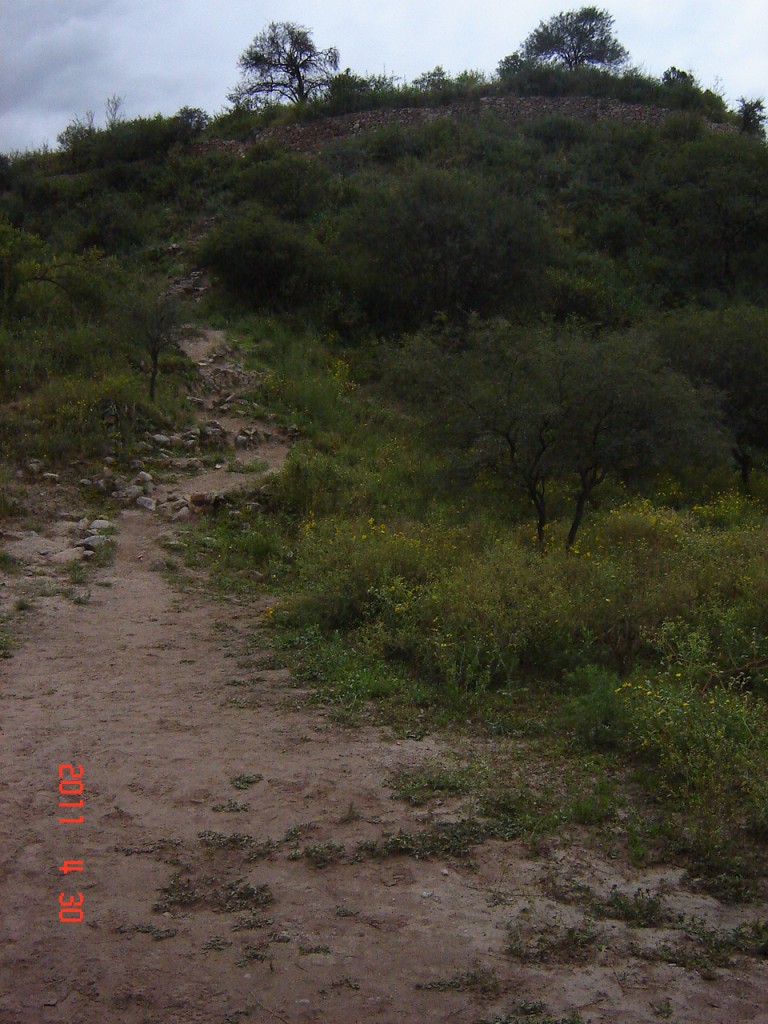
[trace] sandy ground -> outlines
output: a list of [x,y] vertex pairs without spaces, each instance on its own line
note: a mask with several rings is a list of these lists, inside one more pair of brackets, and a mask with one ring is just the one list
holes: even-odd
[[[665,884],[674,910],[724,928],[762,915],[759,908],[729,908],[681,889],[677,870],[638,872],[556,839],[537,857],[516,843],[487,842],[466,862],[354,855],[359,843],[450,818],[458,808],[449,801],[426,810],[394,801],[387,780],[394,770],[442,757],[450,739],[396,740],[379,728],[344,728],[296,687],[254,630],[260,608],[211,598],[203,586],[175,588],[159,569],[168,552],[156,544],[173,529],[149,512],[129,509],[118,518],[115,563],[96,572],[88,603],[76,603],[50,585],[61,570],[52,559],[67,543],[72,519],[52,518],[45,530],[6,537],[3,547],[28,562],[27,584],[39,590],[14,657],[0,663],[1,853],[0,1024],[232,1024],[236,1021],[345,1024],[356,1022],[477,1022],[509,1019],[540,1006],[556,1017],[578,1012],[585,1021],[636,1023],[668,1019],[684,1024],[768,1023],[768,972],[765,961],[737,957],[732,967],[698,973],[649,954],[663,942],[696,939],[608,920],[593,922],[564,894],[578,881],[605,895],[615,883],[628,893]],[[84,807],[63,811],[58,786],[60,764],[82,765]],[[224,490],[247,483],[248,476],[218,470],[193,486]],[[83,922],[60,922],[59,893],[82,898]],[[278,439],[248,454],[277,467],[288,446]],[[531,948],[546,939],[549,954],[523,959],[509,955],[510,936]],[[588,948],[556,939],[587,924],[599,934]],[[204,361],[220,336],[200,340],[192,354]],[[82,861],[83,871],[59,872],[65,861]],[[84,816],[82,824],[59,823],[68,814]]]

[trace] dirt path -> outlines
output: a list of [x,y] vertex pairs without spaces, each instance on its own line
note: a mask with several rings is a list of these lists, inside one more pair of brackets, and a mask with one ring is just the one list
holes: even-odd
[[[253,630],[259,608],[214,600],[202,590],[175,590],[157,566],[165,556],[155,539],[172,529],[151,512],[132,508],[118,517],[115,563],[97,572],[89,601],[80,604],[56,592],[39,598],[30,614],[26,642],[0,668],[0,789],[2,793],[2,951],[0,955],[0,1024],[230,1024],[234,1022],[453,1022],[471,1024],[535,1013],[580,1013],[585,1021],[767,1022],[765,964],[742,958],[731,968],[701,973],[641,954],[667,934],[614,921],[598,921],[599,939],[586,950],[574,939],[585,917],[561,892],[581,879],[605,894],[615,883],[628,892],[667,880],[675,909],[730,928],[755,912],[737,912],[679,890],[675,871],[637,874],[597,858],[593,850],[553,845],[536,859],[516,844],[487,843],[476,851],[473,869],[460,861],[370,856],[360,845],[455,817],[450,801],[426,811],[393,801],[386,780],[394,770],[441,756],[444,740],[394,740],[378,729],[345,729],[307,701]],[[48,531],[5,543],[41,573],[73,527],[72,518],[52,522]],[[83,765],[84,808],[60,810],[57,771],[61,764]],[[59,922],[60,891],[83,895],[83,922]],[[275,467],[286,450],[285,439],[274,437],[248,452]],[[193,486],[223,490],[242,483],[242,475],[213,470]],[[544,955],[509,956],[510,939]],[[67,861],[82,861],[83,870],[64,874],[56,870]],[[205,360],[215,339],[209,337],[194,354]],[[60,824],[60,816],[84,816],[82,824]]]

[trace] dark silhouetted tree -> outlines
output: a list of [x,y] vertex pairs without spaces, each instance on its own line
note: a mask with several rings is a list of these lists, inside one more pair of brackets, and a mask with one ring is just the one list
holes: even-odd
[[267,102],[285,100],[295,103],[303,103],[326,90],[339,64],[339,54],[337,48],[317,49],[307,28],[288,22],[271,22],[267,29],[259,34],[241,56],[238,63],[243,75],[242,80],[229,95],[229,100],[237,105],[255,107]]

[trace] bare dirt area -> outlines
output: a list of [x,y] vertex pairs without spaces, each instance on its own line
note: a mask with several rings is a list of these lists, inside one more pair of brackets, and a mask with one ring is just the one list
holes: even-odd
[[[684,889],[676,869],[639,872],[596,852],[590,844],[554,839],[533,852],[517,842],[485,841],[464,857],[397,849],[401,833],[447,834],[462,815],[461,800],[450,798],[419,808],[392,799],[391,774],[450,756],[450,736],[398,740],[382,728],[344,726],[294,684],[258,631],[259,606],[211,597],[200,578],[181,588],[163,571],[169,537],[197,510],[191,496],[228,491],[254,478],[223,465],[189,473],[176,462],[152,490],[157,509],[131,506],[113,517],[114,559],[89,570],[88,588],[69,568],[86,550],[76,494],[59,485],[29,487],[48,515],[38,530],[9,530],[2,546],[25,566],[2,590],[5,605],[30,596],[24,627],[12,657],[0,662],[2,923],[0,1024],[160,1024],[457,1022],[563,1019],[631,1024],[665,1019],[687,1024],[768,1023],[766,961],[735,953],[726,967],[713,962],[706,938],[766,915],[764,907],[728,907]],[[663,892],[669,917],[642,928],[637,921],[594,915],[577,897],[587,887],[605,901],[611,893]],[[238,387],[237,371],[214,351],[225,339],[210,333],[187,348],[209,382],[200,417],[211,416]],[[278,468],[290,445],[284,433],[261,424],[232,458]],[[217,415],[230,442],[253,424],[239,415],[234,393],[231,408]],[[82,903],[83,920],[60,921],[61,893]],[[60,794],[60,764],[66,781],[82,772],[83,793],[72,783]]]

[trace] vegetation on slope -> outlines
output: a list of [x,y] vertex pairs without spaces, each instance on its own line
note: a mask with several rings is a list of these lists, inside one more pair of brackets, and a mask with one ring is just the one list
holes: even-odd
[[[758,135],[714,132],[698,113],[726,117],[717,100],[680,74],[652,84],[633,74],[520,60],[505,62],[492,89],[632,96],[683,110],[660,125],[587,124],[553,116],[512,128],[491,111],[339,141],[313,159],[257,143],[241,157],[194,143],[283,113],[237,110],[210,125],[199,112],[65,130],[60,151],[8,158],[0,166],[2,456],[10,470],[31,455],[59,464],[106,454],[128,460],[143,429],[175,419],[184,361],[136,330],[140,293],[162,295],[169,280],[202,263],[214,286],[193,314],[229,326],[264,374],[260,398],[303,435],[269,494],[234,511],[223,508],[190,540],[190,557],[205,560],[227,587],[247,594],[267,581],[284,597],[272,617],[297,668],[350,714],[373,700],[412,734],[440,722],[542,744],[564,764],[585,763],[598,777],[633,772],[647,840],[690,859],[720,892],[742,895],[765,868],[768,796],[768,580],[765,572],[768,318],[765,287],[768,252],[768,151]],[[301,115],[407,100],[406,91],[343,73]],[[410,88],[431,102],[483,84],[436,75]],[[630,844],[617,796],[592,811]]]

